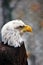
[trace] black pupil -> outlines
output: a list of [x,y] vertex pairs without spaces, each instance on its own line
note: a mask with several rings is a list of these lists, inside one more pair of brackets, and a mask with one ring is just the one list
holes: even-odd
[[20,26],[18,27],[23,28],[25,26]]

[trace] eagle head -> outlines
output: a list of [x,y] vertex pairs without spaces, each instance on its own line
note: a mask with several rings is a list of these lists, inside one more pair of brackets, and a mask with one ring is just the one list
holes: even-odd
[[9,46],[19,47],[18,46],[20,47],[21,45],[21,43],[23,40],[21,36],[22,35],[24,34],[22,33],[28,32],[32,32],[32,27],[28,25],[27,25],[21,20],[14,20],[10,21],[3,26],[1,30],[1,34],[2,42],[4,42],[4,44],[8,43]]

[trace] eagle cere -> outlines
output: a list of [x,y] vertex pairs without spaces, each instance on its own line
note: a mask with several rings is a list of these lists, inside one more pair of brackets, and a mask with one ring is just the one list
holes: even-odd
[[1,34],[2,42],[4,42],[5,45],[8,41],[8,45],[11,46],[18,47],[19,46],[20,48],[21,44],[21,43],[23,40],[20,33],[29,32],[33,31],[32,30],[31,26],[29,26],[22,22],[24,21],[21,20],[14,20],[10,21],[3,26],[1,30]]

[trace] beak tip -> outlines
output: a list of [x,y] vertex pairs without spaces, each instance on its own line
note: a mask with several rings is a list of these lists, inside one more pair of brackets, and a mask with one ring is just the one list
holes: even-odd
[[32,27],[30,25],[28,28],[28,32],[32,32]]

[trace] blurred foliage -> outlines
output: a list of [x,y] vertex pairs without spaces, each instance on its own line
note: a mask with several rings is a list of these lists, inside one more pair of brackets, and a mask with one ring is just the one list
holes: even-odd
[[43,21],[42,19],[39,23],[39,27],[42,28],[43,28]]
[[36,11],[35,12],[40,10],[40,4],[34,3],[32,3],[31,8],[32,11]]
[[23,10],[21,10],[18,12],[18,16],[17,19],[21,19],[25,17],[25,14]]

